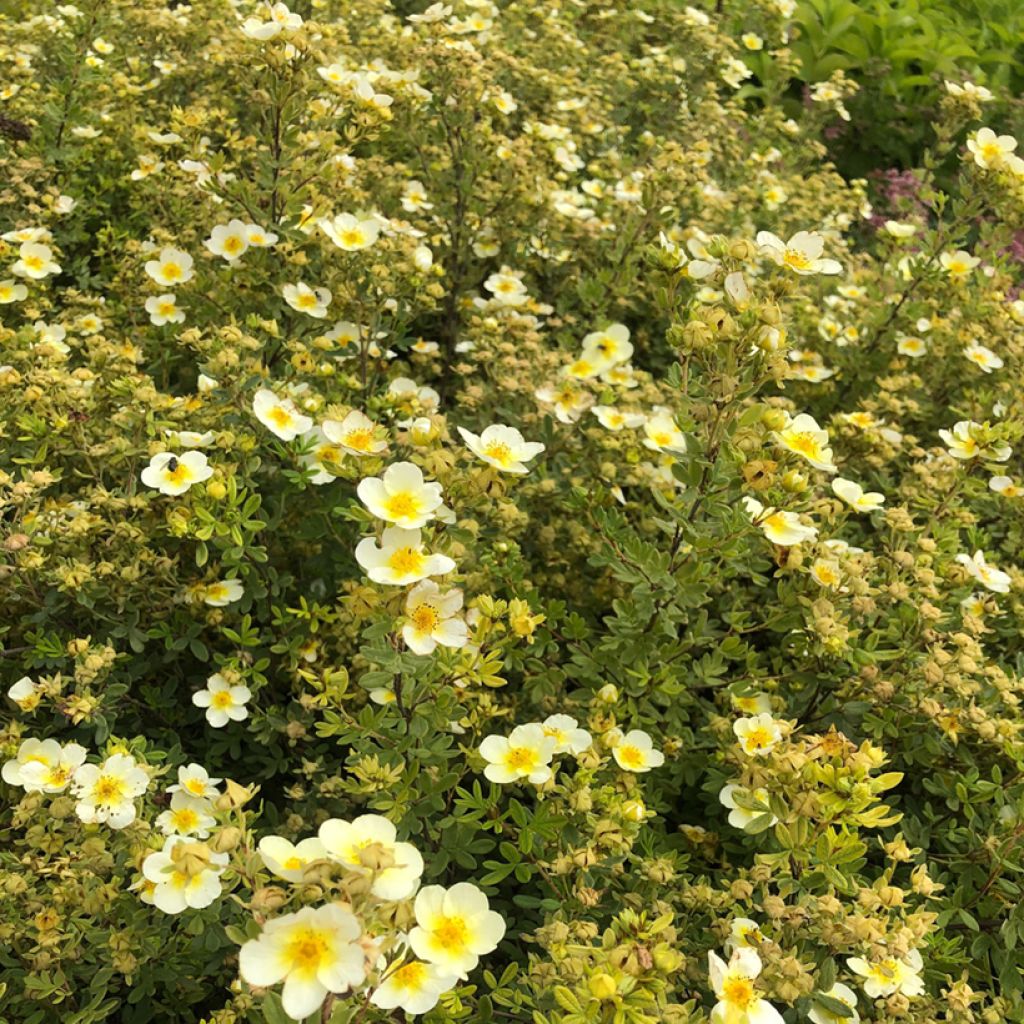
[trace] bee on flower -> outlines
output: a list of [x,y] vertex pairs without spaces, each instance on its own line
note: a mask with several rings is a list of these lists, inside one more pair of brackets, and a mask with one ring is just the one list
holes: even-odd
[[873,999],[888,996],[898,992],[905,996],[910,997],[922,994],[925,989],[920,973],[923,968],[923,961],[919,951],[913,948],[905,958],[885,957],[877,960],[860,957],[852,957],[847,960],[848,969],[863,979],[862,985],[866,994]]
[[143,484],[158,490],[164,495],[175,496],[185,493],[195,484],[208,480],[213,474],[213,468],[209,466],[206,454],[195,450],[189,450],[180,455],[172,452],[163,452],[153,456],[148,467],[142,471],[141,478]]
[[319,287],[311,287],[302,282],[296,284],[285,284],[282,289],[283,297],[291,308],[316,319],[326,319],[333,294],[327,288]]
[[733,729],[742,751],[749,756],[766,756],[781,742],[783,734],[779,724],[770,713],[763,713],[752,717],[739,719],[733,723]]

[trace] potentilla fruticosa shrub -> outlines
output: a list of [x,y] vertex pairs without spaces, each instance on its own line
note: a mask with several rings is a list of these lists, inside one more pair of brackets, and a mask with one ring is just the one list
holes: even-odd
[[[0,1020],[18,1024],[456,1021],[543,1024],[984,1022],[1022,1019],[1024,805],[1021,432],[1024,312],[1010,246],[1024,210],[1024,165],[970,80],[949,81],[915,197],[876,228],[865,182],[845,182],[828,163],[822,133],[856,88],[840,75],[818,88],[798,120],[738,96],[758,39],[785,68],[786,2],[734,3],[715,14],[675,3],[256,3],[90,0],[54,5],[11,1],[0,19],[0,566],[3,784],[0,811]],[[939,191],[935,168],[960,162],[956,189]]]

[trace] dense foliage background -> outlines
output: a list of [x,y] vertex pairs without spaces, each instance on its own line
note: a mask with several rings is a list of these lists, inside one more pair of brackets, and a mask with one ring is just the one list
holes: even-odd
[[4,1023],[386,1021],[425,1011],[427,1021],[643,1024],[1024,1021],[1024,719],[1022,403],[1024,162],[1014,154],[1024,13],[1012,0],[727,0],[723,3],[311,0],[296,3],[0,0],[0,673],[7,695],[0,713],[0,1018]]

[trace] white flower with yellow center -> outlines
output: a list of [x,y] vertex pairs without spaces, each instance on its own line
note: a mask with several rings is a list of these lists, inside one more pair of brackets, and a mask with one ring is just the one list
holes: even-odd
[[302,453],[301,460],[304,466],[312,472],[311,483],[320,486],[333,482],[340,472],[346,454],[342,446],[330,440],[321,427],[315,426],[302,437],[305,443],[312,445],[311,450]]
[[319,287],[311,287],[302,282],[296,284],[287,284],[282,287],[283,297],[290,307],[297,311],[317,319],[325,319],[332,299],[332,293],[327,288]]
[[239,966],[242,979],[254,987],[268,988],[283,981],[282,1004],[285,1013],[294,1020],[302,1020],[319,1009],[329,993],[340,994],[361,984],[366,978],[366,955],[359,941],[363,931],[356,917],[337,903],[316,908],[306,907],[296,912],[269,920],[258,938],[246,942],[239,952]]
[[28,290],[26,286],[11,279],[0,280],[0,304],[11,304],[15,302],[23,301],[27,298]]
[[814,232],[803,231],[795,233],[786,243],[772,232],[762,231],[755,237],[761,252],[778,265],[785,267],[799,275],[811,275],[815,274],[834,275],[842,272],[842,265],[834,260],[820,258],[824,248],[824,240],[821,235]]
[[53,258],[53,253],[49,246],[35,242],[24,242],[19,249],[19,259],[11,266],[11,271],[14,275],[31,279],[43,279],[47,276],[60,273],[62,268]]
[[1004,364],[1002,358],[988,348],[974,341],[965,347],[964,356],[986,373],[990,373],[994,370],[1002,368]]
[[982,127],[972,135],[968,137],[966,145],[968,150],[973,156],[974,163],[978,166],[985,169],[996,169],[1005,165],[1008,159],[1017,147],[1017,141],[1012,135],[996,135],[992,128]]
[[259,842],[257,849],[266,868],[279,878],[294,883],[301,883],[307,880],[307,872],[310,865],[327,859],[327,852],[319,838],[311,836],[294,844],[280,836],[264,836]]
[[810,575],[819,585],[828,589],[838,589],[842,583],[843,575],[838,563],[830,559],[818,558],[812,564],[810,568]]
[[153,154],[141,154],[138,158],[138,166],[130,173],[130,179],[134,181],[138,181],[157,173],[164,168],[164,162],[157,156]]
[[185,313],[183,309],[177,306],[175,294],[166,293],[158,296],[152,296],[146,299],[144,307],[153,326],[162,326],[168,323],[182,323],[185,319]]
[[643,427],[645,436],[643,442],[644,446],[655,451],[666,451],[671,453],[682,454],[686,452],[686,440],[684,435],[669,412],[659,411],[646,419]]
[[401,201],[401,205],[406,212],[414,213],[423,210],[429,210],[433,208],[433,204],[429,200],[425,188],[419,180],[412,180],[405,185]]
[[710,1016],[711,1024],[784,1024],[782,1015],[758,993],[754,983],[762,968],[760,957],[753,948],[742,947],[733,950],[728,964],[713,952],[709,952],[709,972],[711,984],[718,1001],[712,1010]]
[[186,283],[194,277],[193,260],[189,254],[172,247],[166,247],[160,250],[157,260],[146,261],[145,270],[149,277],[159,285],[168,286],[173,286]]
[[652,738],[643,730],[632,730],[619,738],[612,749],[613,756],[620,768],[630,772],[643,773],[663,765],[665,760],[664,754],[654,748]]
[[940,437],[945,443],[952,457],[963,461],[979,458],[991,461],[1006,462],[1013,452],[1009,445],[991,440],[988,435],[988,424],[980,424],[974,421],[964,420],[956,423],[951,431],[943,429],[938,432]]
[[445,575],[455,569],[455,561],[446,555],[424,552],[422,534],[419,529],[408,530],[397,526],[385,528],[379,544],[373,537],[365,537],[356,547],[355,554],[356,560],[372,581],[386,585],[404,586],[434,576]]
[[331,218],[324,218],[319,221],[320,227],[336,246],[344,251],[352,252],[371,247],[378,239],[380,228],[379,222],[372,218],[360,218],[351,214],[344,213]]
[[730,927],[730,934],[725,943],[726,951],[731,953],[735,948],[755,948],[765,941],[765,938],[756,922],[746,918],[734,918]]
[[207,456],[202,452],[191,450],[179,455],[172,452],[163,452],[153,456],[148,467],[141,472],[142,483],[158,490],[163,494],[173,496],[185,493],[195,484],[209,479],[213,474],[213,469],[208,465]]
[[592,738],[589,732],[579,727],[577,720],[569,715],[561,714],[554,714],[545,719],[542,724],[542,728],[545,734],[555,742],[554,753],[570,753],[576,757],[590,748],[592,744]]
[[187,909],[200,909],[210,906],[222,893],[220,877],[229,860],[228,854],[213,852],[203,844],[190,842],[182,835],[170,835],[166,839],[162,850],[149,854],[142,863],[143,878],[146,882],[147,902],[168,914],[178,914]]
[[901,222],[893,220],[886,220],[884,224],[884,228],[889,235],[895,238],[902,239],[910,238],[917,233],[917,226],[911,223]]
[[466,645],[468,638],[468,631],[465,621],[457,615],[463,604],[463,593],[455,588],[443,594],[438,585],[431,580],[423,580],[411,589],[405,600],[405,623],[402,628],[402,636],[408,648],[418,655],[430,655],[440,645],[451,648],[460,648]]
[[216,824],[216,820],[210,812],[211,808],[210,802],[204,798],[193,796],[180,789],[172,795],[170,808],[159,815],[156,820],[156,826],[166,835],[190,836],[203,840],[210,835],[210,831]]
[[114,754],[107,758],[102,765],[82,764],[73,772],[72,787],[78,802],[75,809],[78,816],[84,823],[106,823],[111,829],[123,829],[136,819],[135,799],[145,793],[149,784],[149,776],[137,763],[133,757],[127,754]]
[[774,509],[767,509],[756,499],[746,496],[742,499],[746,511],[754,525],[759,527],[767,539],[778,546],[791,546],[807,541],[815,540],[818,528],[802,524],[797,513]]
[[740,719],[733,723],[733,730],[743,752],[749,756],[764,756],[771,752],[782,739],[782,731],[778,723],[769,712],[754,716]]
[[961,553],[956,556],[956,561],[964,566],[969,575],[987,589],[995,593],[1005,594],[1009,592],[1012,580],[1008,574],[987,563],[983,551],[977,550],[973,556]]
[[582,340],[582,350],[583,358],[602,363],[602,369],[626,362],[631,358],[634,348],[629,340],[630,334],[629,328],[619,322],[604,329],[587,334]]
[[490,909],[486,895],[472,883],[458,883],[448,889],[435,885],[424,887],[417,895],[414,908],[417,925],[409,934],[409,943],[416,956],[437,966],[443,972],[463,979],[477,966],[480,956],[492,952],[504,936],[506,928],[502,917]]
[[759,51],[763,49],[764,42],[761,37],[754,33],[744,33],[741,37],[741,42],[746,49],[753,52]]
[[369,999],[372,1004],[384,1010],[403,1009],[408,1016],[420,1015],[427,1012],[435,1007],[442,994],[455,986],[458,981],[457,975],[446,973],[438,966],[425,961],[414,959],[390,965],[380,983]]
[[897,350],[899,354],[907,356],[910,358],[919,358],[927,354],[928,350],[927,342],[917,337],[907,336],[900,336],[897,343]]
[[234,579],[228,579],[203,585],[203,602],[212,607],[224,607],[241,599],[244,595],[244,588],[240,580]]
[[352,454],[360,457],[379,454],[387,449],[387,443],[378,437],[378,427],[364,414],[356,409],[347,414],[343,420],[339,421],[329,419],[324,421],[322,427],[323,432],[328,439]]
[[871,512],[879,510],[885,502],[885,496],[879,492],[865,492],[858,483],[837,476],[832,482],[832,490],[840,499],[857,512]]
[[210,800],[215,799],[219,794],[218,786],[223,779],[217,778],[211,778],[205,768],[197,763],[192,763],[178,768],[178,782],[167,789],[170,794],[181,792],[195,798]]
[[246,706],[252,695],[246,686],[229,684],[219,672],[208,677],[207,687],[194,693],[192,699],[194,706],[205,709],[205,714],[208,724],[215,728],[221,728],[227,725],[229,721],[242,721],[248,717],[248,710]]
[[382,899],[398,901],[408,898],[417,888],[424,869],[423,857],[411,843],[398,841],[395,825],[387,818],[374,814],[366,814],[349,821],[329,819],[320,826],[318,836],[329,860],[342,866],[349,872],[372,879],[371,892]]
[[814,1024],[859,1024],[860,1018],[857,1009],[857,998],[855,993],[847,986],[841,983],[836,983],[826,992],[819,994],[830,1000],[842,1004],[848,1012],[844,1013],[837,1012],[822,1003],[817,993],[811,995],[812,1005],[807,1013],[808,1019]]
[[833,461],[833,452],[829,446],[828,432],[821,429],[812,416],[802,413],[791,419],[786,427],[779,431],[774,432],[773,436],[778,444],[787,450],[802,457],[812,466],[823,471],[833,473],[837,471]]
[[557,386],[544,386],[535,390],[535,395],[540,402],[553,406],[557,420],[565,424],[575,423],[580,417],[593,403],[593,397],[580,390],[571,382],[565,382]]
[[554,738],[548,735],[540,724],[533,723],[518,726],[506,737],[498,735],[487,736],[480,745],[479,752],[488,763],[484,770],[485,777],[491,781],[501,784],[511,783],[524,778],[536,786],[545,783],[553,777],[550,764],[556,745]]
[[546,446],[542,443],[526,441],[518,429],[500,424],[492,424],[485,428],[479,436],[461,427],[457,429],[468,448],[483,461],[504,472],[516,474],[526,474],[529,468],[524,464],[544,451]]
[[41,227],[24,227],[3,233],[0,237],[5,241],[20,244],[28,242],[47,242],[52,240],[52,234],[48,229]]
[[733,827],[744,830],[756,820],[767,817],[769,826],[777,823],[777,817],[770,811],[768,791],[762,787],[751,789],[735,784],[729,783],[719,793],[719,802],[729,810],[728,821]]
[[290,441],[310,430],[313,425],[311,418],[299,412],[291,398],[280,398],[270,389],[261,389],[256,392],[253,402],[253,411],[257,419],[276,436],[283,441]]
[[410,462],[399,462],[388,467],[381,478],[372,477],[363,479],[357,487],[357,495],[370,512],[378,518],[408,530],[418,529],[434,518],[443,500],[441,484],[434,482],[425,482],[421,468]]
[[207,250],[216,256],[220,256],[228,262],[233,263],[239,259],[249,248],[249,240],[248,225],[236,218],[225,224],[216,225],[212,230],[210,236],[204,243]]
[[591,410],[603,427],[614,432],[618,432],[625,428],[634,429],[643,425],[646,421],[646,417],[640,413],[625,412],[615,407],[603,406],[594,406]]
[[889,996],[898,992],[907,997],[915,996],[924,992],[924,984],[919,975],[924,966],[920,953],[916,949],[910,951],[904,959],[889,957],[878,959],[855,957],[847,959],[847,968],[864,979],[862,983],[865,993],[872,999]]
[[748,715],[755,715],[771,711],[771,700],[768,694],[761,692],[754,692],[745,694],[730,694],[730,700],[734,708]]
[[1024,496],[1024,488],[1013,481],[1009,476],[1002,475],[992,476],[989,482],[989,486],[992,491],[1001,495],[1007,498],[1016,498]]
[[943,252],[940,257],[940,264],[953,281],[963,281],[981,262],[980,258],[974,256],[964,250],[957,250],[953,252]]
[[33,711],[39,705],[42,695],[42,687],[28,676],[24,676],[11,685],[7,691],[7,697],[18,706],[21,711],[27,713]]
[[506,306],[519,306],[528,300],[527,290],[520,277],[506,268],[489,276],[484,283],[484,287],[492,294],[494,301]]
[[27,792],[42,792],[51,794],[63,792],[68,788],[76,771],[84,762],[87,755],[86,748],[76,743],[72,742],[62,746],[56,762],[45,766],[41,761],[31,761],[23,766],[21,772],[22,783]]
[[279,241],[279,237],[276,233],[268,231],[258,224],[254,223],[250,223],[246,225],[246,236],[250,247],[259,248],[266,248],[273,247]]

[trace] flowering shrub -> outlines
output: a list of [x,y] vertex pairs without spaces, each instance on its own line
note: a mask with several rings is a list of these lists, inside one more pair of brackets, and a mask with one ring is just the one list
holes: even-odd
[[[985,1022],[1022,1019],[1024,810],[1021,396],[1024,314],[1010,248],[1024,212],[1024,163],[971,82],[949,81],[917,185],[876,218],[865,181],[845,182],[827,162],[821,133],[856,87],[837,74],[796,119],[737,93],[749,71],[734,23],[781,39],[791,3],[719,4],[721,17],[679,4],[388,3],[79,0],[79,4],[5,5],[0,293],[2,792],[0,1017],[13,1022],[249,1022],[520,1021],[542,1024]],[[934,177],[947,161],[959,165],[952,188]]]

